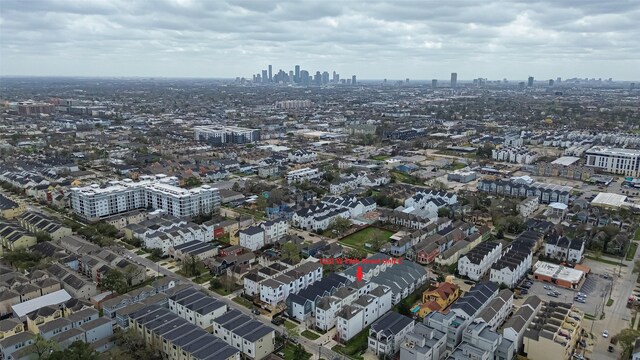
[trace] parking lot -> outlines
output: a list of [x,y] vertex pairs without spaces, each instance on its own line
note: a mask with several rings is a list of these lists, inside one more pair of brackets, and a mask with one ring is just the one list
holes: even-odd
[[[591,274],[585,281],[579,291],[586,294],[585,304],[574,300],[578,292],[548,283],[538,281],[534,281],[526,296],[535,295],[546,301],[556,301],[576,304],[577,308],[583,311],[587,314],[595,315],[598,308],[601,312],[604,305],[607,301],[611,284],[611,278],[607,279],[597,274]],[[559,294],[556,298],[547,294],[556,290]],[[545,290],[545,286],[550,288]]]

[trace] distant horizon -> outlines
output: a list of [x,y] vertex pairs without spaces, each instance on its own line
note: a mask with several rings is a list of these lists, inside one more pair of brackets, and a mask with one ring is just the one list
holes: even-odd
[[149,2],[121,0],[41,0],[37,1],[3,0],[0,9],[0,75],[5,76],[228,78],[242,77],[250,79],[272,64],[274,75],[281,69],[288,73],[297,64],[314,75],[316,71],[337,71],[343,79],[355,75],[360,79],[448,79],[451,72],[458,72],[460,79],[525,79],[530,75],[540,80],[554,79],[560,74],[576,74],[569,77],[586,78],[640,79],[640,30],[636,21],[640,16],[640,1],[517,0],[450,2],[432,0],[412,1],[368,0],[336,1],[302,0],[257,1],[239,0],[160,0]]
[[[213,80],[236,81],[237,78],[244,78],[242,76],[234,77],[213,77],[191,76],[144,76],[138,75],[126,76],[72,75],[0,75],[0,78],[47,78],[62,79],[67,78],[72,79],[76,78],[83,79],[150,79],[201,80]],[[410,82],[422,82],[429,83],[433,80],[441,81],[445,83],[450,83],[450,78],[437,79],[439,78],[420,79],[409,78]],[[565,77],[560,76],[562,83],[566,80],[573,79],[578,79],[583,81],[586,77],[590,81],[593,79],[598,80],[599,78],[588,76],[581,77],[577,76]],[[371,82],[378,81],[383,82],[385,78],[364,78],[357,77],[358,82]],[[556,81],[557,77],[549,78],[534,78],[534,83],[539,82],[541,83],[550,80]],[[612,78],[612,82],[630,83],[640,81],[636,80],[618,79]],[[476,78],[467,79],[458,77],[457,83],[472,83]],[[527,82],[528,78],[520,79],[512,79],[506,78],[509,83],[520,82]],[[405,81],[407,78],[386,78],[388,82],[392,82]],[[483,78],[489,81],[503,81],[505,78]],[[603,83],[607,82],[608,78],[601,77]],[[251,81],[251,78],[244,77],[245,81]],[[281,84],[272,83],[272,85],[279,85]],[[286,83],[281,85],[287,85]]]

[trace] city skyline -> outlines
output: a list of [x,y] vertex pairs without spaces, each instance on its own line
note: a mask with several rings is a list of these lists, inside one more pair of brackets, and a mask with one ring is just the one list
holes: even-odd
[[0,30],[4,35],[0,40],[0,75],[154,77],[248,78],[265,64],[274,64],[273,75],[280,68],[290,70],[296,64],[304,64],[307,69],[335,70],[346,77],[356,73],[359,79],[448,79],[451,72],[458,72],[460,80],[478,78],[526,80],[529,75],[542,79],[585,77],[632,81],[640,79],[640,69],[636,54],[640,52],[640,33],[632,22],[640,13],[640,4],[629,2],[588,3],[571,1],[522,3],[517,1],[450,4],[415,2],[392,3],[387,1],[353,2],[348,3],[307,1],[269,3],[265,2],[166,0],[149,6],[139,2],[114,1],[74,2],[43,1],[39,2],[4,1],[0,14]]

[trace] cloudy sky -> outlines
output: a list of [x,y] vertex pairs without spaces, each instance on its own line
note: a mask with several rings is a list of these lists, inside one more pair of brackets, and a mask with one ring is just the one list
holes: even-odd
[[356,73],[360,79],[447,79],[450,72],[457,71],[459,80],[486,77],[492,79],[523,79],[530,75],[540,79],[578,77],[596,77],[632,80],[640,80],[640,0],[516,0],[510,1],[488,0],[385,0],[290,0],[0,0],[0,75],[223,77],[250,76],[273,63],[274,72],[281,68],[287,71],[297,64],[311,71],[335,70],[344,77]]

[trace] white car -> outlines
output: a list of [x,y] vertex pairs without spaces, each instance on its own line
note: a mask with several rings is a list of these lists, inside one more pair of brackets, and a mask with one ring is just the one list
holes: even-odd
[[604,330],[603,334],[601,335],[605,338],[608,338],[609,335],[608,330]]

